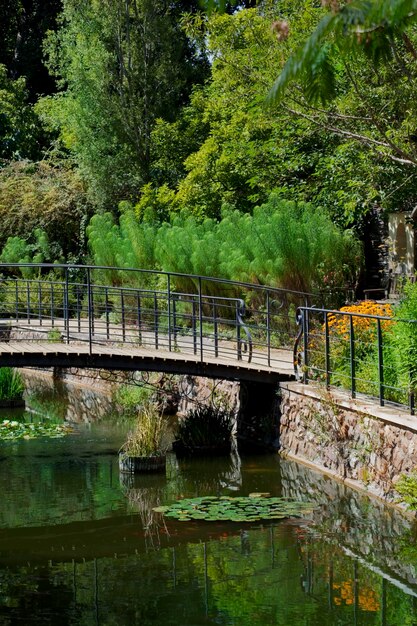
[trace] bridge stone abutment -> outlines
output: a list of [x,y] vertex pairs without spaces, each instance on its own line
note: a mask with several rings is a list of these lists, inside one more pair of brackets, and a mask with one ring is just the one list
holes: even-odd
[[240,450],[251,452],[270,450],[278,450],[279,444],[280,397],[278,384],[246,381],[241,381],[239,392],[239,410],[237,424],[237,434]]

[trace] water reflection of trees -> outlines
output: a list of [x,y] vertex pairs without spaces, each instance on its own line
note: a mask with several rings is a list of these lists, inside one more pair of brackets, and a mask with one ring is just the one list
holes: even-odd
[[[41,568],[28,565],[0,573],[0,590],[16,608],[14,616],[24,615],[27,608],[21,599],[38,589],[39,578],[50,580],[45,589],[53,585],[56,596],[53,602],[58,604],[62,596],[62,623],[73,623],[70,618],[77,614],[78,623],[102,626],[125,623],[157,624],[190,626],[197,623],[245,626],[285,625],[298,626],[333,626],[337,624],[348,626],[401,626],[414,623],[416,604],[413,595],[345,553],[336,545],[329,546],[321,537],[307,537],[302,528],[284,522],[224,535],[214,540],[192,543],[184,542],[171,547],[130,555],[64,563],[52,563]],[[34,602],[32,616],[39,621],[43,608]],[[9,610],[3,599],[3,616]]]
[[211,457],[195,459],[193,458],[186,458],[179,460],[174,460],[170,468],[169,478],[176,486],[177,491],[181,493],[181,497],[192,497],[196,495],[219,495],[225,491],[239,491],[242,485],[242,481],[241,460],[238,453],[234,450],[230,455],[219,457]]

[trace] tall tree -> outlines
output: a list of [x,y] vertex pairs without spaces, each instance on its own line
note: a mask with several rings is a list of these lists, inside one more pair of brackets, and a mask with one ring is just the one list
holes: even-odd
[[35,159],[40,158],[45,138],[42,133],[39,121],[31,105],[28,101],[28,93],[24,76],[14,80],[8,77],[7,68],[0,63],[0,169],[3,161],[25,159]]
[[10,79],[25,77],[30,100],[35,101],[38,95],[52,93],[55,89],[55,82],[49,74],[43,63],[42,41],[47,31],[56,29],[56,18],[62,7],[61,0],[3,0],[0,4],[0,40],[2,44],[0,48],[0,64],[6,65]]
[[270,100],[283,106],[326,130],[371,148],[376,156],[409,167],[417,167],[417,139],[415,86],[417,81],[417,0],[355,0],[344,5],[332,0],[325,3],[330,8],[305,42],[291,54],[271,89]]
[[[191,85],[205,76],[208,64],[203,52],[192,44],[181,29],[179,15],[184,5],[163,0],[156,3],[151,0],[87,0],[64,0],[61,27],[57,34],[51,34],[48,41],[49,67],[60,77],[62,92],[55,98],[43,101],[39,109],[60,131],[65,144],[74,154],[83,176],[88,182],[94,199],[102,206],[113,206],[120,199],[137,197],[140,188],[152,178],[152,155],[151,134],[157,118],[174,120],[181,105],[186,102]],[[192,8],[193,3],[185,3]]]

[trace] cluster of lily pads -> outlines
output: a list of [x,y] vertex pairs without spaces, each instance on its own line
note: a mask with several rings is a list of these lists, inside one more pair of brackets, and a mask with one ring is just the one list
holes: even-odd
[[211,521],[254,522],[262,520],[277,520],[292,517],[300,517],[304,514],[312,511],[313,507],[311,503],[292,501],[279,497],[267,497],[261,494],[253,494],[247,497],[207,496],[180,500],[169,506],[154,507],[154,511],[161,513],[166,517],[182,521],[198,520]]
[[0,440],[6,440],[33,439],[41,437],[60,438],[72,431],[70,427],[64,425],[49,423],[29,423],[5,419],[0,424]]

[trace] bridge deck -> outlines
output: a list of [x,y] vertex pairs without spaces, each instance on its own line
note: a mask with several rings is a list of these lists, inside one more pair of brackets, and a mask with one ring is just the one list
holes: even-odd
[[293,373],[291,353],[283,350],[274,357],[279,357],[280,366],[273,368],[261,363],[258,356],[252,363],[207,355],[202,358],[189,352],[170,352],[162,348],[156,351],[149,348],[118,345],[118,346],[94,344],[90,347],[85,343],[58,343],[31,341],[0,342],[0,366],[67,367],[80,367],[122,370],[163,371],[172,373],[196,375],[217,378],[249,380],[261,382],[274,382],[293,379]]

